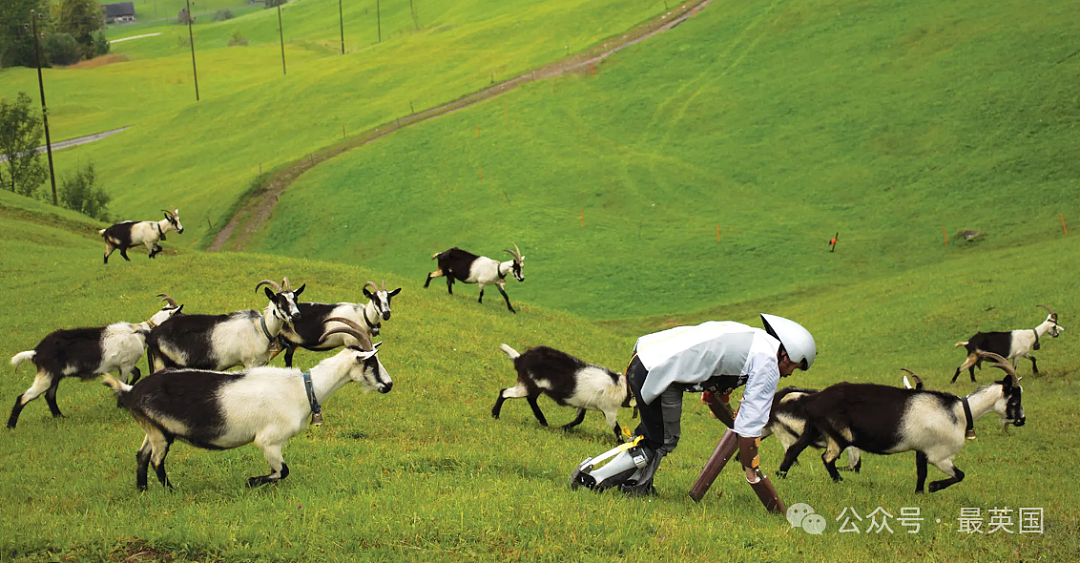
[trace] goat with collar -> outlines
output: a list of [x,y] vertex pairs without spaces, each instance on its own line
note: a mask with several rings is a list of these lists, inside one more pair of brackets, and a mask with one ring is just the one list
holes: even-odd
[[376,355],[377,351],[364,332],[347,319],[333,319],[344,327],[325,333],[326,337],[339,331],[347,332],[360,343],[322,361],[307,373],[297,369],[262,367],[233,372],[184,369],[152,374],[136,385],[126,385],[110,375],[104,382],[115,391],[120,406],[131,412],[146,434],[137,456],[136,483],[138,490],[146,490],[148,469],[152,465],[162,486],[171,487],[165,468],[165,459],[173,442],[178,439],[200,448],[216,450],[234,448],[253,442],[261,449],[271,470],[270,474],[248,478],[248,487],[277,482],[289,476],[289,467],[284,462],[282,451],[288,440],[304,429],[308,416],[321,413],[320,402],[325,402],[347,383],[356,382],[366,389],[387,393],[392,389],[392,381]]
[[347,333],[336,333],[324,339],[324,334],[334,328],[340,328],[341,324],[329,320],[333,318],[342,318],[349,319],[371,338],[380,334],[382,322],[391,320],[391,299],[401,292],[401,287],[388,292],[384,279],[381,290],[373,281],[365,282],[362,294],[369,299],[365,304],[344,302],[330,304],[322,303],[297,303],[300,316],[292,325],[284,327],[281,333],[281,337],[285,350],[285,365],[291,367],[293,362],[293,356],[297,347],[315,351],[327,351],[343,346],[356,345],[356,340]]
[[149,254],[149,258],[155,258],[163,249],[157,242],[166,240],[165,234],[171,230],[182,234],[184,229],[179,219],[179,210],[174,207],[172,211],[162,210],[165,214],[165,219],[157,221],[125,221],[97,231],[102,236],[106,246],[103,263],[107,264],[109,256],[116,250],[120,251],[121,255],[125,260],[130,261],[126,253],[127,249],[141,244],[145,246]]
[[1028,358],[1032,363],[1033,374],[1038,374],[1036,359],[1029,352],[1040,349],[1040,337],[1047,335],[1055,339],[1065,329],[1057,324],[1058,315],[1045,305],[1037,305],[1049,311],[1047,318],[1034,329],[1023,329],[1004,332],[978,332],[967,341],[957,342],[954,347],[964,346],[969,354],[962,364],[956,368],[952,381],[955,382],[962,370],[968,369],[971,381],[975,382],[975,367],[981,367],[979,352],[994,352],[1010,361],[1014,369],[1020,357]]
[[482,304],[484,286],[495,285],[503,297],[510,312],[516,313],[505,291],[506,279],[511,273],[520,282],[524,282],[523,265],[524,257],[515,243],[513,249],[503,249],[512,256],[511,260],[501,262],[487,257],[476,255],[455,247],[431,256],[438,261],[438,269],[428,274],[423,288],[427,289],[432,279],[446,276],[448,292],[452,295],[452,287],[455,280],[465,283],[475,283],[479,285],[479,295],[478,302]]
[[[222,370],[241,365],[247,368],[263,366],[278,352],[278,336],[285,326],[295,321],[300,315],[295,299],[305,290],[303,285],[295,290],[283,290],[276,292],[263,288],[269,303],[262,311],[247,310],[221,315],[182,315],[169,320],[151,331],[148,340],[148,358],[153,372],[172,367],[185,367],[209,370]],[[256,291],[263,285],[279,286],[268,279],[257,283]]]
[[806,447],[824,438],[827,446],[822,459],[831,477],[838,482],[842,480],[834,465],[844,447],[853,446],[864,452],[887,455],[915,450],[916,454],[917,493],[923,493],[929,463],[950,477],[929,483],[929,491],[934,492],[963,481],[965,474],[952,462],[966,441],[967,431],[978,418],[992,411],[999,415],[1004,425],[1023,426],[1026,420],[1021,400],[1022,390],[1014,369],[1001,355],[980,352],[980,358],[996,361],[993,366],[1007,373],[1004,379],[982,388],[963,398],[951,394],[919,389],[903,389],[884,385],[840,383],[806,397],[802,405],[807,421],[803,434],[787,451],[777,475],[784,476]]

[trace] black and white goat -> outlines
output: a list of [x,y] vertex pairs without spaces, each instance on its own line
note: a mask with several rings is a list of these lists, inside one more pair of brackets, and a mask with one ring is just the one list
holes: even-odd
[[[182,315],[171,319],[151,331],[148,340],[148,362],[153,372],[172,367],[185,367],[199,369],[222,370],[241,365],[246,368],[265,366],[278,351],[278,336],[285,325],[294,322],[300,315],[295,299],[305,290],[303,284],[299,289],[274,292],[264,287],[265,294],[270,302],[262,311],[247,310],[221,315]],[[256,291],[263,285],[278,285],[268,279],[256,284]]]
[[1040,349],[1040,339],[1048,334],[1053,338],[1058,337],[1063,328],[1057,325],[1058,315],[1045,305],[1037,305],[1046,309],[1049,314],[1042,323],[1033,329],[1016,330],[1005,332],[978,332],[967,341],[957,342],[954,347],[964,346],[968,353],[967,359],[955,370],[952,382],[956,381],[962,370],[968,369],[971,381],[975,381],[975,367],[982,367],[978,352],[989,352],[997,354],[1009,360],[1016,369],[1019,357],[1028,358],[1032,364],[1033,373],[1038,374],[1036,360],[1029,352]]
[[495,285],[505,300],[508,308],[511,312],[516,313],[504,289],[507,275],[512,274],[520,283],[525,280],[523,273],[523,256],[515,243],[514,250],[502,249],[512,255],[512,260],[501,262],[487,257],[479,256],[455,247],[433,255],[431,259],[437,259],[438,269],[428,274],[424,287],[426,289],[433,278],[446,276],[448,292],[452,295],[452,287],[455,280],[465,283],[477,283],[479,287],[479,297],[478,302],[482,303],[484,287],[488,285]]
[[145,350],[147,334],[156,326],[180,312],[182,307],[166,295],[159,295],[169,303],[144,323],[115,323],[104,327],[57,330],[46,336],[34,349],[16,354],[10,361],[16,370],[23,361],[32,361],[38,369],[32,385],[23,393],[17,397],[7,424],[8,428],[15,428],[21,412],[26,405],[43,393],[53,417],[63,416],[57,405],[56,395],[60,381],[66,377],[78,377],[82,379],[90,379],[114,370],[123,378],[127,379],[130,373],[132,384],[140,378],[141,373],[136,364]]
[[[776,436],[780,443],[785,453],[790,449],[804,432],[807,418],[804,405],[806,398],[820,392],[816,389],[786,387],[776,392],[768,421],[762,431],[761,437],[762,441],[769,436]],[[858,473],[861,469],[861,456],[857,447],[848,447],[848,469]],[[822,437],[809,445],[818,449],[824,449],[827,445],[825,439]]]
[[382,322],[391,319],[391,299],[399,293],[402,288],[387,291],[384,279],[381,290],[371,281],[364,283],[363,294],[370,300],[364,304],[343,302],[331,304],[319,303],[296,303],[301,316],[290,325],[286,325],[281,331],[281,338],[285,347],[284,364],[291,368],[294,353],[297,347],[315,351],[327,351],[343,346],[356,345],[356,340],[346,333],[335,333],[324,341],[323,337],[328,330],[341,325],[328,320],[333,317],[349,319],[359,326],[370,337],[379,336]]
[[163,250],[157,242],[166,240],[165,233],[174,230],[182,235],[184,229],[179,219],[179,211],[175,207],[172,211],[164,210],[165,218],[159,221],[124,221],[97,232],[103,237],[106,247],[103,263],[107,264],[109,256],[116,250],[120,251],[121,255],[125,260],[130,261],[125,250],[143,244],[149,252],[149,258],[153,258]]
[[842,383],[831,386],[804,399],[803,406],[807,419],[806,429],[787,452],[778,472],[783,477],[802,451],[809,445],[824,437],[827,443],[822,459],[831,477],[838,482],[842,480],[834,464],[844,447],[854,446],[865,452],[887,455],[915,450],[917,475],[916,493],[923,492],[928,462],[947,474],[949,478],[929,483],[929,491],[934,492],[964,480],[965,474],[954,465],[953,460],[964,444],[966,435],[979,417],[992,411],[999,415],[1004,425],[1025,425],[1025,416],[1021,400],[1022,390],[1013,368],[1004,358],[996,354],[981,352],[981,358],[995,361],[994,366],[1006,372],[1005,379],[982,388],[963,398],[946,393],[916,389],[904,389],[882,385]]
[[502,344],[501,349],[513,361],[517,376],[517,384],[513,387],[502,389],[492,410],[492,416],[498,420],[503,403],[507,399],[525,397],[538,421],[544,426],[548,425],[545,417],[537,404],[537,398],[543,393],[560,405],[578,407],[577,418],[562,427],[569,430],[583,421],[587,410],[601,411],[619,442],[623,439],[622,431],[617,421],[618,408],[631,406],[631,397],[625,375],[579,359],[563,352],[544,346],[534,347],[521,354],[506,344]]
[[340,319],[345,327],[327,331],[325,338],[338,331],[347,331],[360,343],[360,347],[349,347],[304,373],[300,369],[261,367],[235,372],[208,371],[188,369],[164,371],[150,375],[134,386],[127,385],[110,376],[104,380],[117,394],[119,405],[128,410],[146,434],[137,456],[136,484],[139,490],[146,490],[148,466],[152,464],[162,485],[170,487],[164,463],[171,444],[177,439],[204,449],[230,449],[254,442],[262,451],[271,469],[269,475],[248,478],[248,487],[276,482],[289,476],[289,469],[283,460],[282,449],[289,439],[302,431],[310,414],[315,424],[321,421],[321,405],[348,382],[356,382],[366,389],[386,393],[391,390],[392,382],[365,333],[346,319]]

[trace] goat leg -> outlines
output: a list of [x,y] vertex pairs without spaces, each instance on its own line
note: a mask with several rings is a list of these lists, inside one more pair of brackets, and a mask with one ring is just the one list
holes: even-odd
[[562,426],[562,430],[569,430],[582,423],[585,417],[586,413],[586,409],[579,408],[576,418],[570,422]]
[[919,494],[924,493],[924,487],[927,476],[928,466],[927,456],[923,453],[917,451],[915,459],[916,460],[917,480],[915,492]]
[[549,426],[544,415],[540,409],[537,402],[537,395],[527,395],[527,400],[532,410],[534,415],[542,426]]

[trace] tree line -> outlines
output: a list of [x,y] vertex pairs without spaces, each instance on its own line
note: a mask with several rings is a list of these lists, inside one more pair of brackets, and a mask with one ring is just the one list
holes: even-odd
[[45,16],[36,23],[41,34],[42,66],[63,66],[108,53],[109,45],[104,33],[105,25],[104,14],[97,0],[60,0],[56,3],[45,0],[3,0],[0,4],[0,68],[15,66],[37,67],[37,62],[33,35],[28,27],[32,12]]

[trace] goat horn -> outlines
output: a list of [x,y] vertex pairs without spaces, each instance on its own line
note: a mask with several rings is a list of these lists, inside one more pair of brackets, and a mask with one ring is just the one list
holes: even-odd
[[331,317],[325,320],[326,323],[335,322],[347,325],[344,328],[340,327],[328,330],[320,337],[320,341],[324,340],[329,336],[333,334],[340,333],[348,334],[359,340],[361,349],[368,350],[374,349],[369,336],[360,326],[350,319],[339,317]]
[[521,261],[522,256],[520,250],[516,244],[517,243],[512,243],[515,249],[518,260]]
[[282,285],[283,285],[285,291],[291,291],[291,286],[289,281],[287,277],[283,277],[283,281]]
[[365,288],[370,286],[374,292],[378,292],[379,290],[378,286],[373,282],[371,281],[366,281],[364,285]]
[[179,306],[176,301],[167,294],[158,294],[156,295],[162,299],[160,300],[167,302],[169,306],[175,308]]
[[386,288],[385,279],[384,279],[380,281],[382,281],[382,291],[386,292]]
[[916,374],[910,370],[906,368],[901,368],[901,370],[906,372],[915,380],[916,386],[920,385],[923,383],[920,377]]
[[520,257],[514,250],[508,249],[503,249],[504,252],[510,253],[512,257],[515,262],[520,262]]
[[277,293],[281,293],[282,289],[280,285],[273,281],[265,279],[257,283],[255,289],[256,293],[260,287],[264,285],[267,285],[273,288]]
[[999,355],[994,353],[978,351],[980,358],[986,358],[997,362],[991,366],[1001,369],[1006,372],[1011,377],[1015,383],[1019,379],[1014,368],[1006,359]]
[[174,216],[172,212],[170,210],[166,209],[161,209],[165,214],[171,217]]
[[1052,309],[1047,306],[1043,305],[1036,305],[1045,309],[1052,315],[1056,315]]

